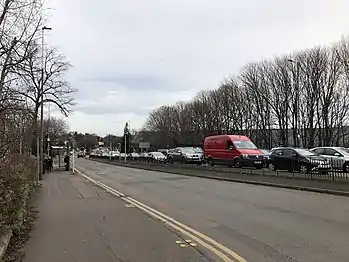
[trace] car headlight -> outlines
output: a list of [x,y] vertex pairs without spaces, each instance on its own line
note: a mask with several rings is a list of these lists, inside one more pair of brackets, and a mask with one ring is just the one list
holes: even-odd
[[242,154],[241,157],[246,159],[250,157],[249,156],[248,154]]

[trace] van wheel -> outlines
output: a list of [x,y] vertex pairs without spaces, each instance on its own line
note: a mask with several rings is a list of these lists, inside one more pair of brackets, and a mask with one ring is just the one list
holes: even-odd
[[214,166],[214,164],[212,158],[208,158],[207,160],[207,164],[210,166]]
[[239,160],[235,160],[234,165],[235,168],[241,168],[241,166]]

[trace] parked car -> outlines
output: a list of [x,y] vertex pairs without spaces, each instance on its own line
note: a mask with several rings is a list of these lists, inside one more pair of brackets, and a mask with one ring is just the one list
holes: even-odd
[[120,159],[124,159],[126,157],[127,159],[127,154],[123,153],[120,153],[119,156]]
[[134,152],[132,153],[130,153],[128,157],[132,159],[132,160],[136,160],[140,158],[140,155],[138,153]]
[[349,150],[348,148],[340,147],[317,147],[310,150],[313,151],[313,152],[330,160],[331,164],[331,165],[333,169],[342,170],[347,173],[349,173]]
[[169,149],[158,149],[158,152],[160,152],[166,156],[167,156]]
[[158,162],[165,163],[167,159],[165,155],[163,153],[159,152],[149,152],[148,155],[147,161],[154,162]]
[[318,155],[310,150],[306,149],[286,147],[281,147],[279,148],[275,148],[272,152],[269,159],[268,166],[269,170],[272,171],[279,170],[298,171],[302,173],[308,173],[314,171],[325,173],[329,172],[332,168],[330,162],[325,158]]
[[270,157],[271,151],[272,150],[265,149],[261,149],[259,150],[263,153],[264,163],[264,167],[267,167],[267,164]]
[[85,156],[85,155],[84,151],[79,151],[77,154],[77,158],[84,158]]
[[170,163],[179,162],[183,164],[194,163],[198,165],[201,165],[202,163],[200,155],[194,151],[194,149],[190,147],[179,147],[169,150],[167,157],[168,162]]
[[118,151],[110,151],[109,153],[111,158],[116,158],[120,157],[120,152]]
[[215,136],[210,136],[205,138],[204,145],[204,151],[206,160],[209,165],[226,165],[230,167],[240,167],[251,166],[259,169],[263,167],[264,163],[264,159],[263,154],[253,143],[247,136],[233,135],[217,135]]
[[146,161],[148,156],[148,153],[147,152],[143,152],[141,153],[140,154],[140,155],[138,159],[142,161]]
[[201,162],[204,163],[205,161],[204,150],[200,147],[193,147],[193,149],[198,155],[199,153],[200,159],[201,157]]

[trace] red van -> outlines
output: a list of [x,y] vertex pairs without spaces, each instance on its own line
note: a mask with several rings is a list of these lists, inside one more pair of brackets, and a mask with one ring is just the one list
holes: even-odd
[[258,168],[262,168],[264,163],[264,159],[263,154],[253,143],[249,138],[245,136],[235,135],[216,135],[214,136],[210,136],[205,138],[204,145],[204,153],[208,164],[212,166],[215,165],[227,165],[230,167],[239,167],[250,166]]

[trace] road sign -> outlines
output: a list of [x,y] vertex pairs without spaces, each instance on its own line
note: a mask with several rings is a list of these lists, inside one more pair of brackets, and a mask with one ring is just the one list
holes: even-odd
[[150,142],[140,142],[139,144],[139,148],[144,149],[149,149],[150,147]]

